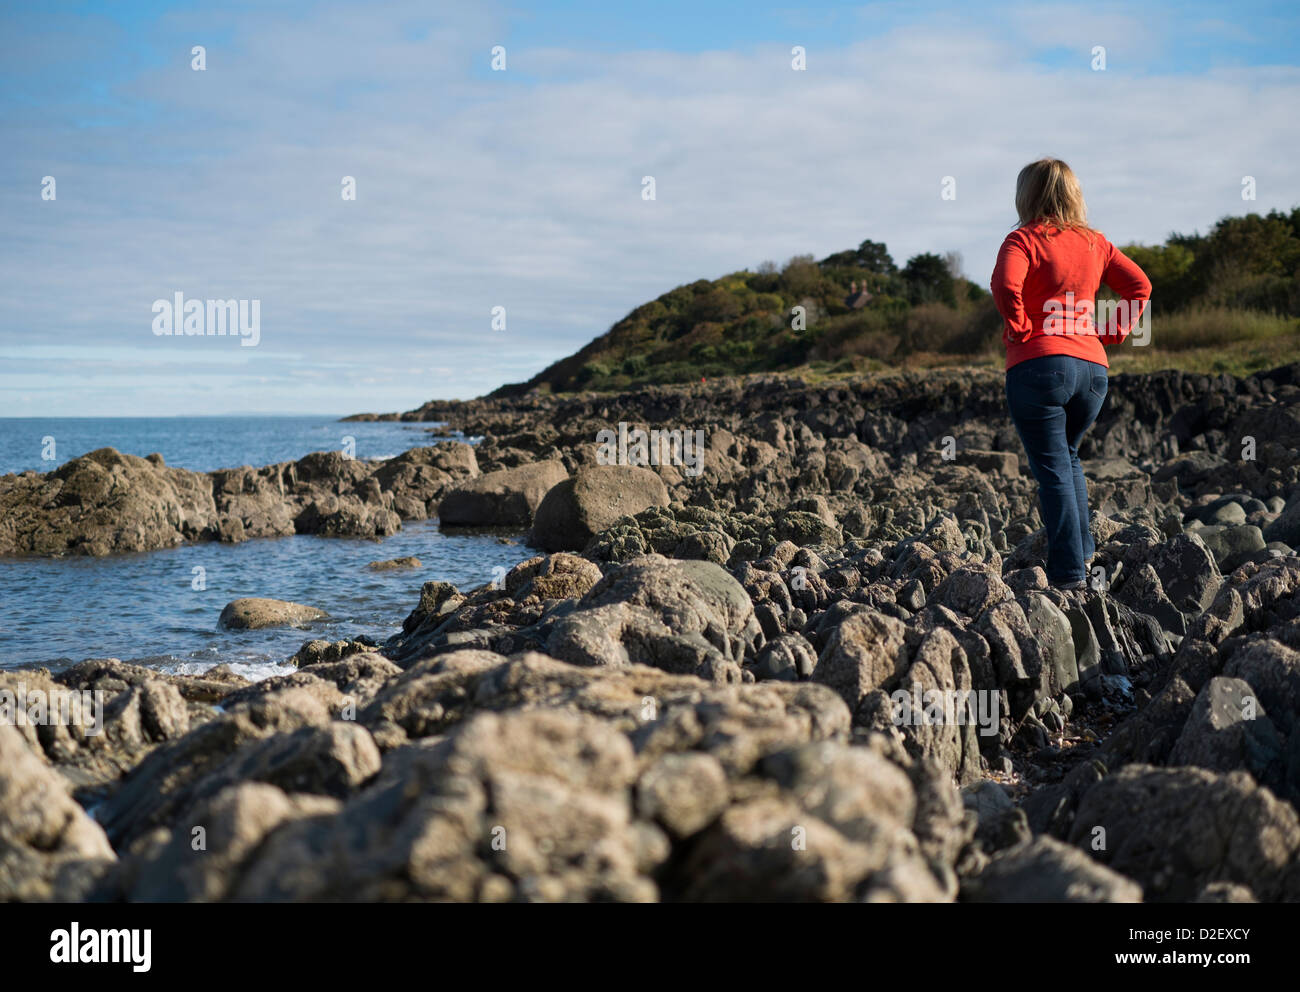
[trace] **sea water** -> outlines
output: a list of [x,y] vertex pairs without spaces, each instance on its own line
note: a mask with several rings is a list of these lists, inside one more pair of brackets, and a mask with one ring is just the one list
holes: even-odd
[[[197,672],[224,662],[246,677],[259,678],[287,671],[283,664],[305,641],[315,638],[335,640],[363,635],[379,640],[394,634],[417,602],[423,581],[448,581],[465,590],[483,585],[532,553],[515,533],[442,533],[434,521],[406,522],[400,532],[380,541],[303,535],[230,544],[203,542],[155,551],[95,558],[83,557],[0,559],[0,668],[47,666],[54,670],[87,658],[113,657],[174,672]],[[162,453],[168,465],[201,470],[295,459],[315,450],[337,450],[345,436],[354,438],[357,458],[383,458],[432,441],[424,424],[342,423],[330,418],[233,418],[0,420],[0,471],[45,470],[96,447],[110,446],[132,454]],[[229,601],[250,595],[302,602],[326,611],[329,617],[301,626],[229,632],[218,627],[220,611]],[[418,556],[420,568],[383,571],[367,569],[369,561]],[[39,440],[55,436],[58,463],[41,462]]]

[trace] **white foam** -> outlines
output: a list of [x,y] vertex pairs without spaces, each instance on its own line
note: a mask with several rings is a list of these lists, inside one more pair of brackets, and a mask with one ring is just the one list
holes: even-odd
[[254,682],[275,676],[289,674],[297,671],[296,666],[270,659],[219,658],[215,660],[199,662],[174,661],[169,664],[165,662],[158,666],[164,672],[177,675],[200,676],[218,664],[227,664],[232,672]]

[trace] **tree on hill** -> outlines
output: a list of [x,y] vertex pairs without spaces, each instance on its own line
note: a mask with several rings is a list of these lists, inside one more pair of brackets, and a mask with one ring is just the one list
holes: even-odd
[[897,274],[897,268],[885,244],[865,239],[857,249],[836,253],[822,260],[820,264],[823,269],[832,268],[859,268],[876,275],[891,276]]
[[955,281],[948,264],[943,257],[932,253],[923,253],[909,259],[902,273],[902,279],[906,287],[907,300],[913,305],[932,302],[940,302],[952,306],[956,305]]

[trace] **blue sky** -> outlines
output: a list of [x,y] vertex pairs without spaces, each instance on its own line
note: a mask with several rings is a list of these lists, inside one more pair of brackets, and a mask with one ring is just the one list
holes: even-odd
[[[1160,242],[1170,231],[1204,230],[1221,216],[1300,204],[1296,107],[1300,105],[1300,13],[1286,4],[1080,4],[506,3],[123,2],[0,4],[0,406],[0,416],[146,415],[407,410],[432,397],[468,397],[525,377],[581,346],[640,303],[682,283],[808,252],[820,257],[870,238],[886,242],[898,262],[919,251],[961,252],[967,276],[984,282],[1012,216],[1011,189],[1019,166],[1046,153],[1067,158],[1081,174],[1093,221],[1116,242]],[[257,348],[226,338],[156,337],[151,305],[180,291],[187,299],[259,299],[263,319]],[[1241,178],[1255,176],[1258,200],[1241,201]],[[191,46],[206,47],[207,70],[191,70]],[[807,48],[807,71],[790,68],[792,46]],[[506,47],[507,71],[490,70],[494,45]],[[356,177],[357,200],[341,199],[342,176]],[[940,199],[942,177],[956,178],[957,199]],[[56,200],[41,199],[43,176],[56,178]],[[1091,69],[1095,45],[1106,47],[1106,71]],[[656,177],[656,200],[640,197],[645,175]],[[492,308],[505,307],[506,329],[491,329]]]

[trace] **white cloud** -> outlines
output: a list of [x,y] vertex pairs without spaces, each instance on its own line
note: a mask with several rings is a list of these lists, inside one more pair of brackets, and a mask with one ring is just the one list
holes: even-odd
[[[1146,71],[1142,53],[1161,49],[1160,23],[1112,22],[1111,69],[1091,72],[1086,7],[1025,14],[1016,34],[953,17],[810,51],[808,72],[791,71],[788,45],[699,54],[512,49],[506,75],[484,72],[500,17],[472,4],[419,42],[405,40],[400,26],[422,11],[402,4],[381,19],[368,8],[332,7],[305,21],[254,11],[239,15],[232,45],[209,44],[207,73],[189,71],[187,48],[167,67],[144,72],[122,88],[122,105],[150,108],[146,119],[109,128],[71,129],[51,117],[11,148],[0,205],[7,236],[0,245],[0,352],[47,343],[93,353],[103,375],[30,353],[23,365],[42,379],[77,376],[78,388],[52,402],[45,390],[0,381],[0,414],[185,412],[190,369],[241,409],[404,410],[435,396],[469,396],[524,377],[576,349],[639,304],[678,284],[805,252],[824,255],[870,239],[887,242],[897,262],[920,251],[961,251],[969,276],[984,281],[1013,215],[1010,195],[1019,166],[1045,153],[1069,159],[1082,177],[1094,221],[1116,241],[1160,241],[1172,230],[1204,229],[1221,215],[1300,203],[1292,109],[1300,103],[1300,70],[1223,69],[1175,77]],[[234,358],[151,336],[151,302],[174,294],[262,300],[262,345]],[[1033,45],[1054,46],[1063,25],[1083,24],[1078,65],[1049,67],[1026,60]],[[172,17],[187,37],[204,38],[205,14]],[[58,177],[58,201],[39,200],[40,176]],[[489,310],[507,307],[509,331],[489,331]],[[1243,175],[1257,178],[1259,202],[1239,200]],[[340,179],[357,177],[358,202],[340,200]],[[658,200],[641,200],[641,176],[655,175]],[[958,200],[940,200],[940,180],[956,176]]]

